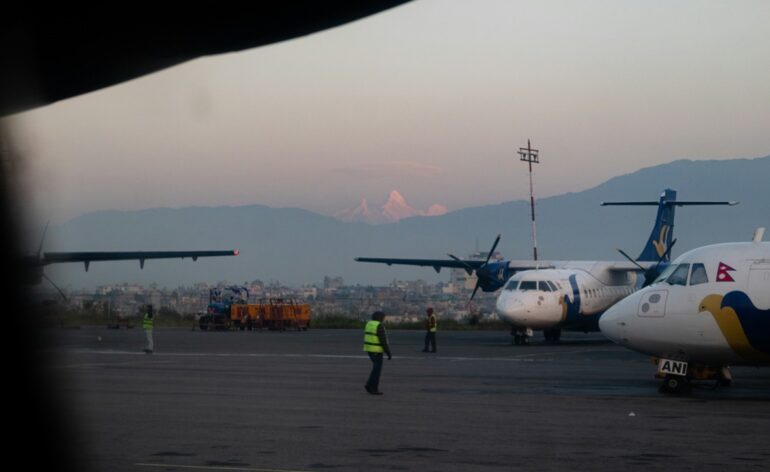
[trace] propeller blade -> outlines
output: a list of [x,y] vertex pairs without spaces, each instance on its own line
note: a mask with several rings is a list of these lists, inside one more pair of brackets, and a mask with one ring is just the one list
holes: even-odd
[[47,231],[48,227],[49,227],[50,221],[48,221],[42,233],[40,242],[37,254],[38,258],[38,260],[41,256],[43,245]]
[[655,265],[645,271],[645,281],[642,287],[648,286],[659,276],[661,272],[659,269],[660,265],[668,256],[673,247],[677,240],[678,239],[673,239],[671,243],[664,253],[659,259]]
[[498,234],[495,240],[491,249],[488,254],[484,265],[486,265],[489,261],[495,250],[501,238],[501,234]]
[[472,266],[471,266],[461,259],[451,254],[447,254],[449,257],[456,261],[460,263],[464,266],[465,270],[468,275],[472,275],[472,274],[474,270]]
[[658,277],[659,273],[655,268],[654,265],[653,267],[644,272],[644,275],[645,279],[642,285],[642,288],[646,287],[652,284],[657,277]]
[[480,286],[479,279],[477,279],[477,282],[471,295],[469,301],[469,303],[472,302],[472,301]]
[[64,293],[49,277],[42,273],[42,277],[50,283],[59,293],[62,297],[65,302],[65,303],[69,303],[69,301]]
[[501,234],[498,234],[489,252],[485,261],[481,266],[476,269],[476,275],[477,279],[476,284],[472,293],[469,300],[469,304],[472,301],[480,287],[482,279],[491,279],[490,275],[485,269],[485,268],[494,252],[501,238]]
[[676,242],[677,242],[677,238],[673,239],[671,243],[664,253],[661,257],[656,265],[656,267],[665,259],[667,258]]
[[624,251],[623,250],[618,248],[617,251],[621,254],[632,263],[637,266],[637,267],[643,271],[646,271],[646,269]]

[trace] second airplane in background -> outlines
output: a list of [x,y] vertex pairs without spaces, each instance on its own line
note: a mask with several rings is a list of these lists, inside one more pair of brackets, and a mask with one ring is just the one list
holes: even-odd
[[[601,205],[649,205],[658,206],[655,223],[645,246],[637,260],[619,261],[511,261],[489,262],[489,255],[486,261],[462,260],[450,255],[451,260],[356,258],[361,262],[429,266],[438,271],[441,267],[463,268],[469,273],[476,272],[477,283],[471,296],[480,288],[484,291],[495,291],[501,287],[505,287],[497,299],[496,310],[499,318],[510,325],[514,344],[527,344],[534,330],[543,330],[546,340],[559,341],[562,329],[580,331],[598,331],[598,317],[613,304],[656,278],[660,270],[669,260],[670,248],[674,244],[673,235],[675,207],[698,205],[735,205],[737,202],[677,201],[675,190],[667,189],[661,194],[659,201],[635,202],[606,202]],[[500,237],[498,236],[489,254],[494,252]]]

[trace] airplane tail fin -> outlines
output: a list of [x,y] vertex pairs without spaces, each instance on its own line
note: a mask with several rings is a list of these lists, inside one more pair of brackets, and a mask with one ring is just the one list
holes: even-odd
[[661,195],[659,201],[623,202],[602,202],[601,206],[658,206],[656,220],[649,238],[637,260],[642,261],[656,261],[668,262],[670,258],[670,253],[666,250],[671,246],[673,238],[675,207],[702,205],[735,205],[739,202],[725,201],[676,201],[676,191],[671,189],[665,189]]

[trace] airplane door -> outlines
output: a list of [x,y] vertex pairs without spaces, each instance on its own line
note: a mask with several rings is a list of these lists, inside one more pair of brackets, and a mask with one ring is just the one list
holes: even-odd
[[770,307],[770,262],[765,261],[752,264],[749,271],[749,280],[747,289],[747,293],[751,299],[758,308],[766,308]]

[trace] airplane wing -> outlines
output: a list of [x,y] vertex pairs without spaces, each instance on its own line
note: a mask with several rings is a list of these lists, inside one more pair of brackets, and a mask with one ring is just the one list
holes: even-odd
[[624,272],[633,271],[638,272],[650,269],[658,264],[655,262],[649,262],[637,261],[637,264],[632,263],[630,262],[620,261],[611,263],[607,268],[607,270],[615,272]]
[[470,268],[475,270],[484,265],[485,261],[475,260],[430,259],[415,259],[393,258],[375,258],[357,257],[354,261],[361,262],[380,263],[389,265],[405,265],[431,267],[437,272],[440,272],[441,268],[458,268],[466,270]]
[[214,250],[212,251],[144,251],[122,252],[48,252],[43,254],[41,265],[46,265],[56,263],[79,262],[83,262],[87,271],[91,262],[100,261],[139,260],[141,269],[143,268],[145,260],[150,259],[185,258],[189,257],[194,261],[201,257],[234,256],[239,254],[239,250]]
[[[431,267],[438,272],[443,268],[458,268],[466,270],[476,270],[485,265],[485,261],[479,260],[430,259],[381,258],[374,258],[358,257],[354,259],[358,262],[380,263],[388,265],[405,265]],[[507,268],[511,270],[518,271],[538,269],[548,269],[555,268],[557,265],[552,261],[515,260],[509,261],[499,261],[507,264]]]
[[563,266],[563,262],[542,260],[543,261],[529,260],[508,260],[507,265],[508,269],[516,272],[528,270],[545,269],[552,269],[557,268],[561,263]]
[[348,23],[402,4],[408,0],[370,0],[366,1],[334,0],[315,1],[301,0],[260,2],[258,13],[252,15],[239,8],[200,9],[186,8],[184,21],[175,21],[173,17],[140,15],[130,18],[102,15],[96,17],[70,14],[65,17],[23,14],[14,16],[14,24],[4,24],[0,44],[0,60],[4,69],[15,72],[0,74],[0,116],[16,113],[137,78],[200,57],[234,52],[300,37]]
[[[469,267],[475,270],[484,265],[486,261],[478,260],[429,259],[380,258],[374,258],[358,257],[354,259],[359,262],[381,263],[389,265],[402,265],[423,266],[436,268],[457,268],[466,269]],[[558,264],[553,261],[516,260],[500,261],[501,262],[506,262],[508,268],[518,271],[524,270],[543,269],[555,268]]]

